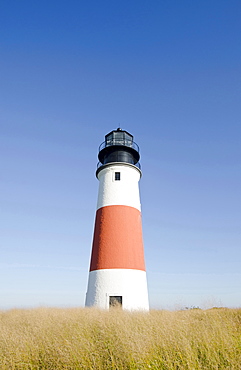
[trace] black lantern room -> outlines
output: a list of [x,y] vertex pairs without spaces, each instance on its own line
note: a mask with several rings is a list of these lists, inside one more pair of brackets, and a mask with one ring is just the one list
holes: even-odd
[[138,145],[133,141],[133,136],[128,132],[119,128],[109,133],[105,137],[105,141],[100,145],[98,157],[100,162],[98,166],[99,167],[106,164],[114,162],[123,162],[131,164],[136,166],[140,169],[139,161],[140,157]]

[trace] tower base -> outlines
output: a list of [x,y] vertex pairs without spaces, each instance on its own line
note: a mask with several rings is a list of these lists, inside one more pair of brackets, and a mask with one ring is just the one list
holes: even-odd
[[88,307],[94,306],[103,309],[109,309],[114,301],[118,302],[124,310],[138,310],[149,311],[149,305],[147,288],[146,273],[145,271],[130,269],[101,269],[99,270],[91,271],[89,274],[89,279],[85,306]]

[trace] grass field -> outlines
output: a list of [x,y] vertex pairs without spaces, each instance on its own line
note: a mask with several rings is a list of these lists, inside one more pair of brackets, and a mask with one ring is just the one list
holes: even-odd
[[241,309],[213,309],[204,311],[197,309],[173,312],[167,311],[152,311],[148,313],[130,313],[115,309],[105,312],[94,309],[73,309],[40,308],[28,310],[18,309],[0,312],[0,370],[45,369],[106,369],[167,369],[241,369]]

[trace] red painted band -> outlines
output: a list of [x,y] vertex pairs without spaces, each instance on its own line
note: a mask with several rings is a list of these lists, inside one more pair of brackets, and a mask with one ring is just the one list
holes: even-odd
[[95,227],[91,258],[90,271],[101,269],[113,269],[117,268],[145,270],[144,253],[142,234],[142,230],[141,215],[140,211],[132,207],[120,205],[105,206],[97,210],[96,215]]

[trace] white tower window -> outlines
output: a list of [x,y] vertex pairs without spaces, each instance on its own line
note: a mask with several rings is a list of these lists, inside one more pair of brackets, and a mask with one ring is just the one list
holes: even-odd
[[115,172],[115,181],[120,181],[120,172]]

